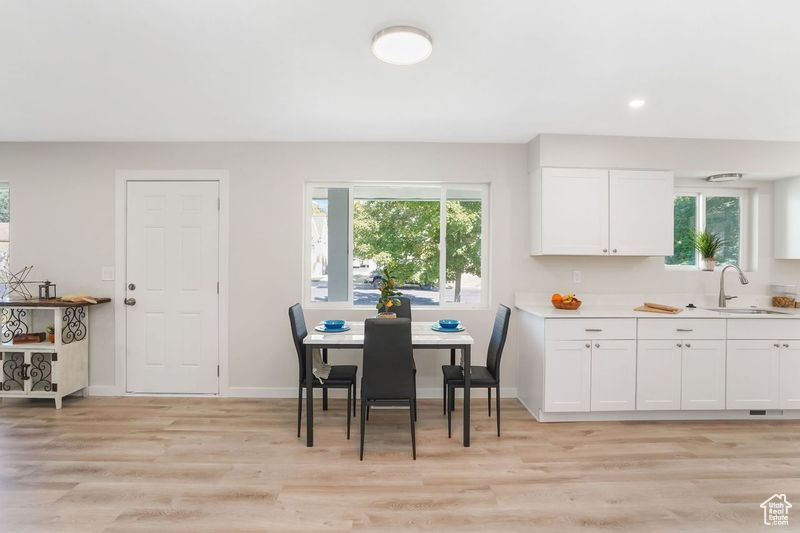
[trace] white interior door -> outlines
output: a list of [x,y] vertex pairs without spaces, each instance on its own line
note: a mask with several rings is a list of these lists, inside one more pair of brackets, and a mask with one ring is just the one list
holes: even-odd
[[215,181],[131,181],[127,185],[126,238],[126,341],[127,392],[164,393],[218,393],[219,317],[218,292],[219,238],[219,184]]

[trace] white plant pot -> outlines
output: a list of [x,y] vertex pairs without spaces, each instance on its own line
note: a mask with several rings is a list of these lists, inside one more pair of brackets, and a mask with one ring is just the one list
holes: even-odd
[[702,270],[705,271],[714,271],[715,269],[716,263],[714,258],[704,258],[702,261]]

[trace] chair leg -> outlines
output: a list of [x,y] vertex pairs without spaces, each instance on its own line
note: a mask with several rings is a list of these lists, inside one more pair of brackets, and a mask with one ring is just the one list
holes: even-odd
[[415,398],[410,404],[410,420],[411,432],[412,452],[412,456],[415,461],[416,459],[416,442],[415,429],[416,413]]
[[447,412],[447,402],[448,398],[447,393],[447,386],[446,379],[443,375],[443,414],[444,416]]
[[353,397],[352,408],[352,416],[356,418],[356,385],[354,382],[352,385],[352,393]]
[[370,407],[368,403],[366,406],[366,420],[369,420]]
[[499,438],[500,436],[500,390],[499,383],[496,389],[496,412],[497,434]]
[[491,394],[491,387],[489,387],[488,389],[487,387],[488,397],[488,416],[491,417],[491,399],[492,401]]
[[367,410],[367,405],[364,399],[362,397],[361,406],[360,429],[360,460],[364,461],[363,460],[364,451],[365,435],[365,422]]
[[301,429],[302,407],[302,392],[303,388],[300,384],[298,391],[298,405],[297,428],[297,437],[299,438],[301,435]]
[[[323,411],[328,411],[328,389],[323,387],[322,392],[322,407]],[[322,361],[327,364],[328,360],[328,353],[327,349],[322,349]]]
[[351,420],[350,413],[350,407],[352,399],[351,389],[348,385],[347,390],[347,398],[346,413],[345,413],[347,421],[347,439],[350,439]]
[[414,371],[413,376],[414,398],[413,396],[414,412],[414,419],[416,422],[416,415],[417,417],[416,410],[417,405],[416,392],[417,388],[416,387],[416,371]]
[[[452,410],[448,408],[447,412],[448,422],[448,438],[451,438],[452,434]],[[453,387],[448,387],[448,399],[451,400],[454,393],[454,391]]]

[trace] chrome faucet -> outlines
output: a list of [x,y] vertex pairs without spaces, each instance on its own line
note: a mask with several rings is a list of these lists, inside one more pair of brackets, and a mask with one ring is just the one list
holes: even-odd
[[730,263],[724,266],[721,271],[720,280],[720,287],[718,305],[721,309],[727,307],[727,301],[738,297],[736,296],[727,296],[724,289],[724,275],[727,269],[734,268],[738,272],[740,283],[743,285],[750,283],[738,265]]

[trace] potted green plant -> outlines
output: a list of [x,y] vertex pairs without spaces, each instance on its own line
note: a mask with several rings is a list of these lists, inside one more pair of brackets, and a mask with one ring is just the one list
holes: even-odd
[[46,328],[46,331],[48,335],[48,340],[51,344],[55,342],[55,329],[53,325],[51,325]]
[[396,290],[397,281],[388,266],[380,271],[379,282],[380,296],[376,306],[378,312],[378,318],[396,318],[396,313],[392,312],[392,308],[400,306],[401,302],[398,297],[403,294]]
[[707,271],[713,271],[716,265],[715,256],[725,243],[725,241],[718,234],[705,230],[693,234],[693,240],[695,249],[700,253],[702,260],[702,270]]

